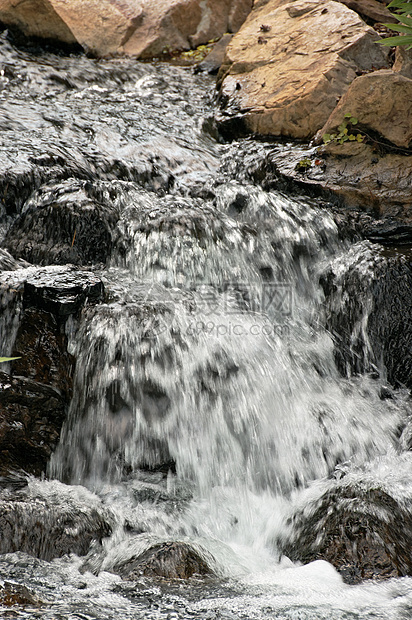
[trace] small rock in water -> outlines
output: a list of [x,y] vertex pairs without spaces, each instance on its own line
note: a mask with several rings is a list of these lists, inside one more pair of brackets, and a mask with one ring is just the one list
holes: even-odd
[[169,579],[187,579],[193,577],[212,575],[213,573],[207,563],[196,550],[187,543],[175,542],[167,542],[154,545],[137,557],[115,567],[113,570],[124,579],[129,580],[134,580],[142,576],[155,577],[163,577]]

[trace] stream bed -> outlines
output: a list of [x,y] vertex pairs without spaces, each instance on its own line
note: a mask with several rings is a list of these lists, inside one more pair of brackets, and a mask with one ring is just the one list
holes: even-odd
[[[0,580],[27,588],[35,598],[28,604],[3,608],[2,617],[41,619],[250,620],[369,620],[412,619],[412,579],[408,576],[359,583],[346,566],[339,572],[326,560],[331,554],[300,551],[323,533],[328,521],[315,521],[326,496],[335,498],[328,515],[355,503],[355,516],[387,524],[394,518],[391,543],[399,557],[409,553],[409,531],[402,545],[402,528],[412,514],[411,407],[407,388],[389,388],[385,369],[374,356],[368,328],[376,269],[387,258],[382,247],[360,239],[346,239],[324,201],[267,187],[259,180],[259,166],[272,152],[281,157],[299,146],[242,140],[226,144],[220,139],[215,120],[214,79],[185,67],[123,60],[97,61],[82,55],[18,44],[4,31],[0,36],[0,169],[2,249],[9,254],[3,272],[71,264],[102,282],[105,295],[67,318],[64,328],[69,353],[75,360],[72,395],[58,444],[42,477],[28,476],[19,524],[20,550],[0,555]],[[35,508],[42,503],[79,519],[66,525],[68,536],[99,513],[104,534],[82,554],[54,554],[53,540],[42,542],[39,553],[29,553],[41,519]],[[176,542],[190,545],[210,570],[208,575],[179,580],[127,573],[126,567],[153,546]],[[22,305],[9,297],[0,324],[5,355],[12,351]],[[352,315],[346,351],[339,358],[330,325],[343,309]],[[325,274],[336,284],[325,300]],[[2,498],[13,503],[19,491],[4,490]],[[407,574],[406,562],[399,560],[398,575]],[[315,560],[304,565],[298,557]]]

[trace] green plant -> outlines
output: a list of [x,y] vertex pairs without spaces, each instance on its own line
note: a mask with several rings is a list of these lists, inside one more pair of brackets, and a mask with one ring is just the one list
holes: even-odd
[[400,23],[395,25],[393,24],[384,24],[390,29],[404,34],[396,36],[389,37],[382,41],[382,45],[391,46],[407,46],[407,49],[412,49],[412,0],[405,1],[403,0],[392,0],[388,6],[388,8],[394,8],[398,12],[394,15]]
[[325,133],[322,137],[324,144],[328,144],[332,142],[339,144],[342,144],[347,141],[352,141],[363,142],[365,136],[360,133],[355,134],[351,131],[353,127],[358,124],[358,119],[354,117],[349,113],[345,113],[343,122],[338,126],[338,133]]
[[0,363],[2,362],[6,362],[18,359],[20,359],[20,357],[0,357]]
[[312,162],[308,157],[304,157],[296,164],[295,169],[299,172],[306,172],[312,166]]

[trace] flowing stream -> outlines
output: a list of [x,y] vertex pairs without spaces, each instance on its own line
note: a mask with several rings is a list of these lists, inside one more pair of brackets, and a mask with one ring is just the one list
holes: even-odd
[[[50,200],[64,201],[69,196],[97,196],[117,214],[109,259],[93,268],[105,283],[105,303],[87,307],[78,319],[67,322],[70,351],[77,359],[73,398],[58,447],[49,464],[48,481],[31,480],[31,492],[50,496],[64,492],[61,483],[69,484],[72,499],[81,505],[96,496],[113,515],[114,533],[84,559],[74,556],[46,562],[20,552],[0,556],[0,577],[31,587],[47,606],[4,612],[4,617],[58,619],[233,620],[248,619],[328,620],[412,618],[412,579],[404,578],[349,587],[331,565],[320,560],[302,567],[281,554],[279,544],[289,534],[292,511],[314,499],[344,472],[348,480],[365,480],[402,498],[412,494],[412,462],[398,438],[411,413],[406,394],[400,391],[391,399],[382,399],[383,369],[364,375],[342,377],[335,364],[332,338],[325,328],[324,294],[318,280],[327,268],[340,275],[352,264],[373,279],[373,254],[369,244],[342,241],[331,215],[313,199],[264,190],[251,180],[254,157],[276,146],[248,140],[226,144],[219,142],[213,119],[214,81],[187,68],[120,60],[104,61],[13,47],[3,34],[0,106],[3,134],[2,156],[23,169],[28,159],[58,163],[53,173],[37,181],[21,205],[24,213],[34,212]],[[184,582],[125,581],[111,572],[113,566],[164,540],[189,542],[210,561],[217,578]],[[368,297],[364,291],[364,312],[354,329],[365,336],[363,356],[368,360]],[[15,337],[16,325],[2,322],[3,343]],[[4,232],[15,216],[4,213]]]

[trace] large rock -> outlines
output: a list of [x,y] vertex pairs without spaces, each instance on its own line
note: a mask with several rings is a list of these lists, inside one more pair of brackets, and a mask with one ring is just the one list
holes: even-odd
[[340,480],[333,480],[320,483],[311,490],[311,496],[303,507],[298,508],[290,521],[291,533],[288,541],[280,544],[282,552],[293,560],[306,563],[320,559],[330,562],[342,575],[345,582],[352,584],[368,579],[382,579],[412,574],[412,561],[410,551],[412,543],[412,503],[410,494],[405,491],[411,464],[410,453],[400,457],[392,457],[394,461],[374,461],[375,470],[348,473]]
[[91,273],[76,271],[72,266],[40,268],[33,267],[21,268],[18,262],[14,263],[5,255],[6,265],[15,269],[0,272],[0,334],[4,355],[12,354],[20,358],[8,364],[2,364],[0,392],[0,436],[1,474],[17,469],[36,474],[44,472],[48,461],[59,440],[60,432],[72,394],[72,383],[75,361],[67,350],[67,337],[65,331],[65,322],[70,314],[76,315],[88,301],[99,301],[103,292],[102,281]]
[[326,133],[333,133],[341,124],[344,120],[345,113],[350,114],[358,120],[357,131],[360,127],[365,131],[384,138],[388,142],[404,149],[412,148],[412,80],[390,70],[382,70],[357,77],[353,82],[319,133],[319,138]]
[[27,35],[54,39],[70,44],[78,43],[87,51],[99,56],[105,56],[116,53],[123,53],[144,57],[156,56],[177,49],[188,49],[222,36],[227,31],[234,32],[238,29],[246,17],[252,6],[252,0],[156,0],[76,0],[31,0],[24,2],[16,0],[4,0],[0,12],[0,21],[8,25],[16,26]]
[[0,276],[0,289],[3,294],[9,289],[13,294],[21,296],[24,308],[33,307],[50,312],[56,316],[64,318],[79,311],[86,302],[96,302],[102,300],[104,288],[101,279],[92,272],[80,271],[70,264],[65,266],[52,266],[40,268],[32,266],[11,271],[3,271]]
[[322,283],[326,297],[326,326],[333,336],[335,344],[335,356],[339,369],[345,374],[379,370],[388,381],[398,387],[412,387],[412,272],[408,248],[403,253],[401,248],[390,252],[379,245],[362,242],[334,261],[322,277]]
[[7,233],[4,244],[13,256],[38,264],[80,264],[105,263],[112,251],[112,238],[116,222],[119,216],[115,208],[98,201],[93,192],[94,188],[89,182],[72,180],[43,187],[32,195],[25,205],[22,214],[17,217]]
[[0,10],[0,20],[7,25],[17,26],[25,35],[53,39],[69,44],[80,43],[86,50],[99,55],[104,55],[115,53],[125,42],[141,21],[143,13],[141,3],[104,0],[31,0],[24,2],[17,0],[3,0]]
[[141,554],[122,563],[115,565],[112,570],[127,580],[135,580],[142,576],[155,577],[161,577],[169,579],[187,579],[194,576],[198,577],[214,574],[206,560],[207,555],[203,550],[202,554],[190,544],[182,542],[164,542],[152,546]]
[[357,14],[338,2],[314,0],[305,0],[290,2],[283,0],[273,0],[254,10],[228,46],[225,59],[220,72],[221,89],[220,98],[222,112],[218,117],[223,135],[227,137],[239,131],[304,139],[312,137],[325,123],[341,97],[355,78],[357,73],[387,66],[387,51],[378,44],[379,37],[374,30],[366,25]]
[[[400,231],[395,230],[401,228],[405,237],[405,227],[410,227],[412,223],[412,197],[410,189],[412,181],[412,155],[381,150],[378,145],[353,142],[347,142],[343,144],[330,143],[315,153],[311,152],[307,161],[304,155],[298,156],[288,162],[277,160],[279,172],[305,190],[337,200],[340,204],[360,208],[370,214],[377,220],[393,220],[386,232],[390,237],[389,228],[393,230],[393,242],[399,241],[406,242],[406,238],[396,238]],[[365,237],[376,240],[380,239],[380,233],[371,226],[365,233]],[[298,164],[303,161],[309,165],[304,171]]]
[[0,372],[0,456],[1,462],[0,473],[5,474],[11,471],[21,469],[29,473],[39,475],[43,472],[50,457],[59,440],[60,431],[65,415],[65,403],[61,394],[54,388],[23,377],[13,377],[4,372]]
[[46,482],[30,480],[27,487],[19,490],[5,489],[0,494],[0,554],[21,551],[48,561],[66,554],[74,553],[78,555],[85,555],[88,551],[92,541],[100,541],[112,533],[114,522],[113,515],[105,508],[97,497],[82,487],[69,487],[56,481]]
[[286,193],[295,192],[326,200],[328,210],[333,213],[342,237],[363,238],[389,245],[412,244],[412,195],[410,190],[412,182],[412,155],[383,151],[379,145],[354,142],[332,143],[318,148],[301,145],[273,145],[258,143],[252,140],[244,140],[230,151],[223,165],[224,174],[234,175],[239,180],[261,184],[264,189],[269,191],[275,189]]

